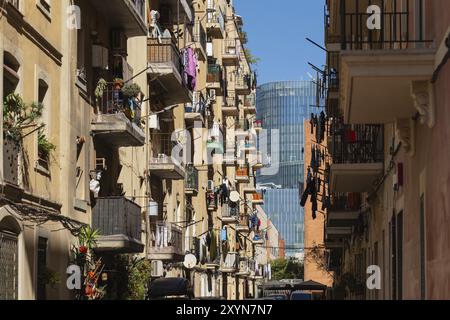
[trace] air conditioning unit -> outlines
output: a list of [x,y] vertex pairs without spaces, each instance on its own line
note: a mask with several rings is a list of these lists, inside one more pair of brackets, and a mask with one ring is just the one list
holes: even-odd
[[216,91],[215,89],[210,89],[209,92],[209,100],[213,102],[215,102],[217,98]]
[[93,45],[92,48],[92,67],[95,68],[100,68],[106,70],[108,69],[109,65],[109,55],[108,48],[103,47],[99,45]]
[[214,191],[214,181],[212,180],[208,180],[207,189],[209,191]]
[[162,277],[164,272],[163,262],[159,260],[155,260],[151,262],[151,276],[154,277]]
[[125,34],[122,30],[112,30],[111,32],[112,50],[116,51],[120,51],[120,52],[128,50],[127,49],[127,38]]

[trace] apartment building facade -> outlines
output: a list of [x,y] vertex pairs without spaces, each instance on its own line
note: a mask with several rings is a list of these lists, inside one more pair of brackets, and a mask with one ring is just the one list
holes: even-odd
[[[1,193],[0,235],[1,261],[0,299],[71,299],[75,295],[65,287],[66,271],[80,228],[87,225],[99,232],[95,252],[105,265],[104,283],[110,288],[106,298],[118,298],[114,293],[119,282],[116,257],[129,255],[151,260],[153,277],[184,277],[190,279],[197,297],[225,297],[231,299],[243,299],[256,296],[257,282],[262,280],[265,264],[256,261],[256,251],[267,241],[255,206],[263,203],[263,196],[256,191],[255,172],[263,166],[257,143],[262,126],[255,118],[255,99],[256,79],[244,50],[245,44],[242,18],[236,15],[231,1],[174,1],[114,0],[106,6],[100,1],[38,1],[29,7],[22,1],[0,1],[1,14],[0,23],[1,42],[0,95],[5,104],[2,124]],[[25,109],[40,106],[39,117],[27,118],[27,125],[13,123],[15,116],[10,110],[20,104]],[[63,279],[58,285],[51,286],[38,280],[49,270]]]
[[[324,172],[327,185],[326,210],[324,227],[325,247],[330,253],[329,268],[335,272],[335,297],[344,298],[389,299],[448,299],[446,262],[448,255],[446,235],[449,227],[444,223],[449,200],[444,195],[448,187],[448,148],[444,142],[448,137],[448,120],[446,104],[448,97],[448,71],[449,28],[448,3],[443,1],[337,1],[326,1],[325,39],[327,52],[326,84],[327,130],[325,138],[330,159]],[[380,266],[380,288],[370,291],[366,286],[367,266]]]

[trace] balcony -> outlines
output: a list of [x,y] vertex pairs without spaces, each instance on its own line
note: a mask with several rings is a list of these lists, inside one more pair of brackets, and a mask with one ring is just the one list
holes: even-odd
[[194,41],[196,45],[195,44],[196,51],[200,60],[205,61],[207,60],[207,48],[206,50],[207,42],[207,37],[205,29],[201,23],[200,21],[196,21],[194,27],[193,41]]
[[148,259],[152,260],[175,261],[182,261],[184,254],[182,246],[183,237],[182,233],[182,229],[175,225],[175,224],[163,222],[158,222],[150,226],[155,238],[151,239],[151,243],[149,248]]
[[340,72],[340,58],[341,60],[340,52],[328,52],[327,57],[326,80],[327,94],[327,98],[336,100],[339,99],[340,77],[339,78]]
[[245,114],[256,114],[256,99],[255,94],[249,94],[251,95],[247,95],[244,99],[244,110]]
[[236,170],[236,182],[241,183],[248,183],[250,178],[249,177],[249,171],[248,167],[241,167],[237,169]]
[[172,140],[172,136],[169,134],[154,134],[152,143],[156,146],[159,146],[157,156],[150,159],[149,170],[151,175],[157,176],[162,179],[173,180],[181,180],[185,179],[186,173],[184,166],[180,162],[173,154],[177,148],[181,148],[182,146],[176,142]]
[[249,74],[246,74],[242,75],[237,75],[236,78],[235,86],[235,90],[238,95],[248,95],[251,93],[252,87],[252,79],[250,75]]
[[352,227],[330,227],[326,226],[325,229],[325,238],[327,242],[333,241],[334,242],[344,239],[352,235]]
[[263,205],[264,203],[264,198],[262,194],[260,193],[253,193],[252,196],[252,204],[255,205]]
[[347,227],[355,225],[358,220],[360,215],[361,205],[361,193],[352,193],[344,194],[340,193],[336,193],[331,196],[330,203],[327,214],[327,227]]
[[100,231],[100,235],[97,241],[97,246],[96,251],[101,252],[128,253],[139,253],[143,251],[144,246],[141,242],[142,223],[141,212],[141,207],[124,197],[105,197],[96,199],[92,214],[92,228]]
[[186,170],[185,189],[185,194],[188,195],[194,196],[198,194],[199,188],[199,173],[197,169],[192,165],[191,164],[186,166]]
[[239,257],[238,253],[233,252],[229,252],[226,256],[222,263],[220,270],[221,272],[226,273],[233,273],[237,271],[239,262]]
[[192,91],[183,79],[184,69],[179,51],[175,43],[169,38],[162,38],[161,43],[156,39],[148,38],[148,61],[149,65],[148,74],[151,83],[150,87],[152,88],[151,96],[155,96],[167,106],[185,103],[192,103],[193,97]]
[[263,130],[263,125],[262,120],[254,120],[253,123],[253,129],[258,133],[262,132]]
[[223,162],[226,166],[230,166],[233,167],[237,164],[237,160],[235,147],[234,145],[230,145],[229,148],[227,145],[227,148],[223,156]]
[[201,121],[203,122],[206,116],[207,108],[206,101],[202,93],[200,92],[194,92],[193,96],[193,100],[192,104],[186,104],[185,109],[185,121],[188,122],[192,123],[196,121]]
[[239,269],[236,273],[237,276],[246,277],[246,276],[250,276],[251,272],[250,267],[250,263],[249,258],[245,257],[241,257],[239,260]]
[[330,179],[331,189],[335,192],[368,192],[372,190],[374,186],[374,182],[383,174],[384,148],[383,126],[375,125],[353,125],[355,126],[344,125],[341,120],[334,119],[332,126],[332,139],[329,147],[333,160]]
[[146,36],[148,32],[148,29],[146,21],[146,9],[145,0],[109,0],[106,6],[104,0],[91,0],[90,2],[96,10],[99,18],[100,17],[108,18],[109,28],[119,29],[123,29],[126,33],[128,37],[142,36]]
[[218,199],[214,191],[208,191],[206,196],[207,208],[208,211],[214,211],[218,209]]
[[232,94],[230,96],[226,97],[224,105],[222,107],[222,111],[224,116],[238,116],[239,114],[238,101],[237,96],[236,96]]
[[221,218],[223,224],[237,224],[239,221],[239,204],[231,202],[227,203],[222,204],[222,214]]
[[255,231],[254,234],[252,241],[255,246],[259,246],[264,245],[265,241],[264,240],[263,235],[261,231]]
[[185,179],[185,174],[186,176],[185,170],[179,162],[173,158],[164,154],[159,154],[157,158],[151,158],[149,168],[151,174],[160,177],[161,179],[174,180],[181,180]]
[[91,125],[93,135],[101,140],[106,144],[116,147],[124,147],[143,146],[145,143],[145,135],[141,125],[141,116],[140,103],[137,97],[125,97],[120,88],[112,83],[108,83],[104,91],[102,96],[97,99],[97,114],[95,115]]
[[224,39],[225,37],[225,17],[223,13],[221,8],[219,7],[218,9],[214,8],[208,8],[207,17],[207,33],[210,37],[218,39]]
[[264,168],[263,157],[263,153],[259,151],[257,151],[256,155],[252,155],[250,162],[250,165],[251,163],[253,169],[256,170]]
[[254,182],[251,182],[247,184],[243,184],[243,190],[244,194],[250,193],[251,194],[256,193],[256,187]]
[[240,215],[239,219],[239,223],[236,227],[236,231],[240,232],[239,233],[248,235],[250,232],[249,219],[248,215],[244,214],[246,215]]
[[[418,27],[414,21],[423,13],[410,11],[396,12],[383,12],[381,16],[383,31],[375,30],[369,30],[365,25],[369,15],[358,11],[341,14],[341,28],[343,32],[341,46],[343,50],[341,54],[341,86],[340,91],[341,105],[346,123],[360,123],[377,124],[394,122],[398,119],[410,119],[418,112],[423,113],[422,107],[425,103],[425,112],[434,114],[432,98],[433,94],[430,81],[435,68],[435,51],[432,41],[427,41],[420,37],[414,37],[415,31]],[[419,102],[415,99],[428,100]]]
[[228,66],[237,66],[239,65],[240,57],[240,51],[239,53],[240,48],[238,45],[236,40],[232,39],[227,39],[223,41],[223,46],[222,61],[223,65]]
[[224,84],[222,68],[220,65],[214,64],[208,64],[207,83],[206,85],[207,89],[214,89],[216,93],[216,95],[222,95],[223,93],[223,82]]

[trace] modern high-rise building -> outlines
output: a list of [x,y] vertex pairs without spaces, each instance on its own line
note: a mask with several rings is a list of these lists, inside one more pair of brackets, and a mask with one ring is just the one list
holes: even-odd
[[[278,167],[278,170],[262,170],[257,177],[257,183],[261,186],[273,186],[267,188],[265,196],[265,204],[264,209],[279,230],[281,236],[286,240],[286,255],[292,255],[302,250],[303,246],[303,234],[304,214],[299,202],[299,188],[302,189],[304,170],[304,121],[310,118],[311,113],[317,113],[321,111],[316,105],[316,85],[311,81],[285,81],[269,83],[260,86],[257,91],[257,116],[264,125],[267,135],[267,151],[271,161],[271,169]],[[274,130],[278,130],[278,134],[274,134]]]

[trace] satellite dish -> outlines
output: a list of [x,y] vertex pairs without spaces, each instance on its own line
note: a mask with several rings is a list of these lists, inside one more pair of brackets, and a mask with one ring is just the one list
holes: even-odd
[[234,203],[239,202],[240,198],[240,196],[239,192],[235,191],[232,191],[230,194],[230,201],[234,202],[236,202]]
[[183,264],[187,269],[193,269],[197,264],[197,259],[195,255],[191,254],[187,254],[185,257]]

